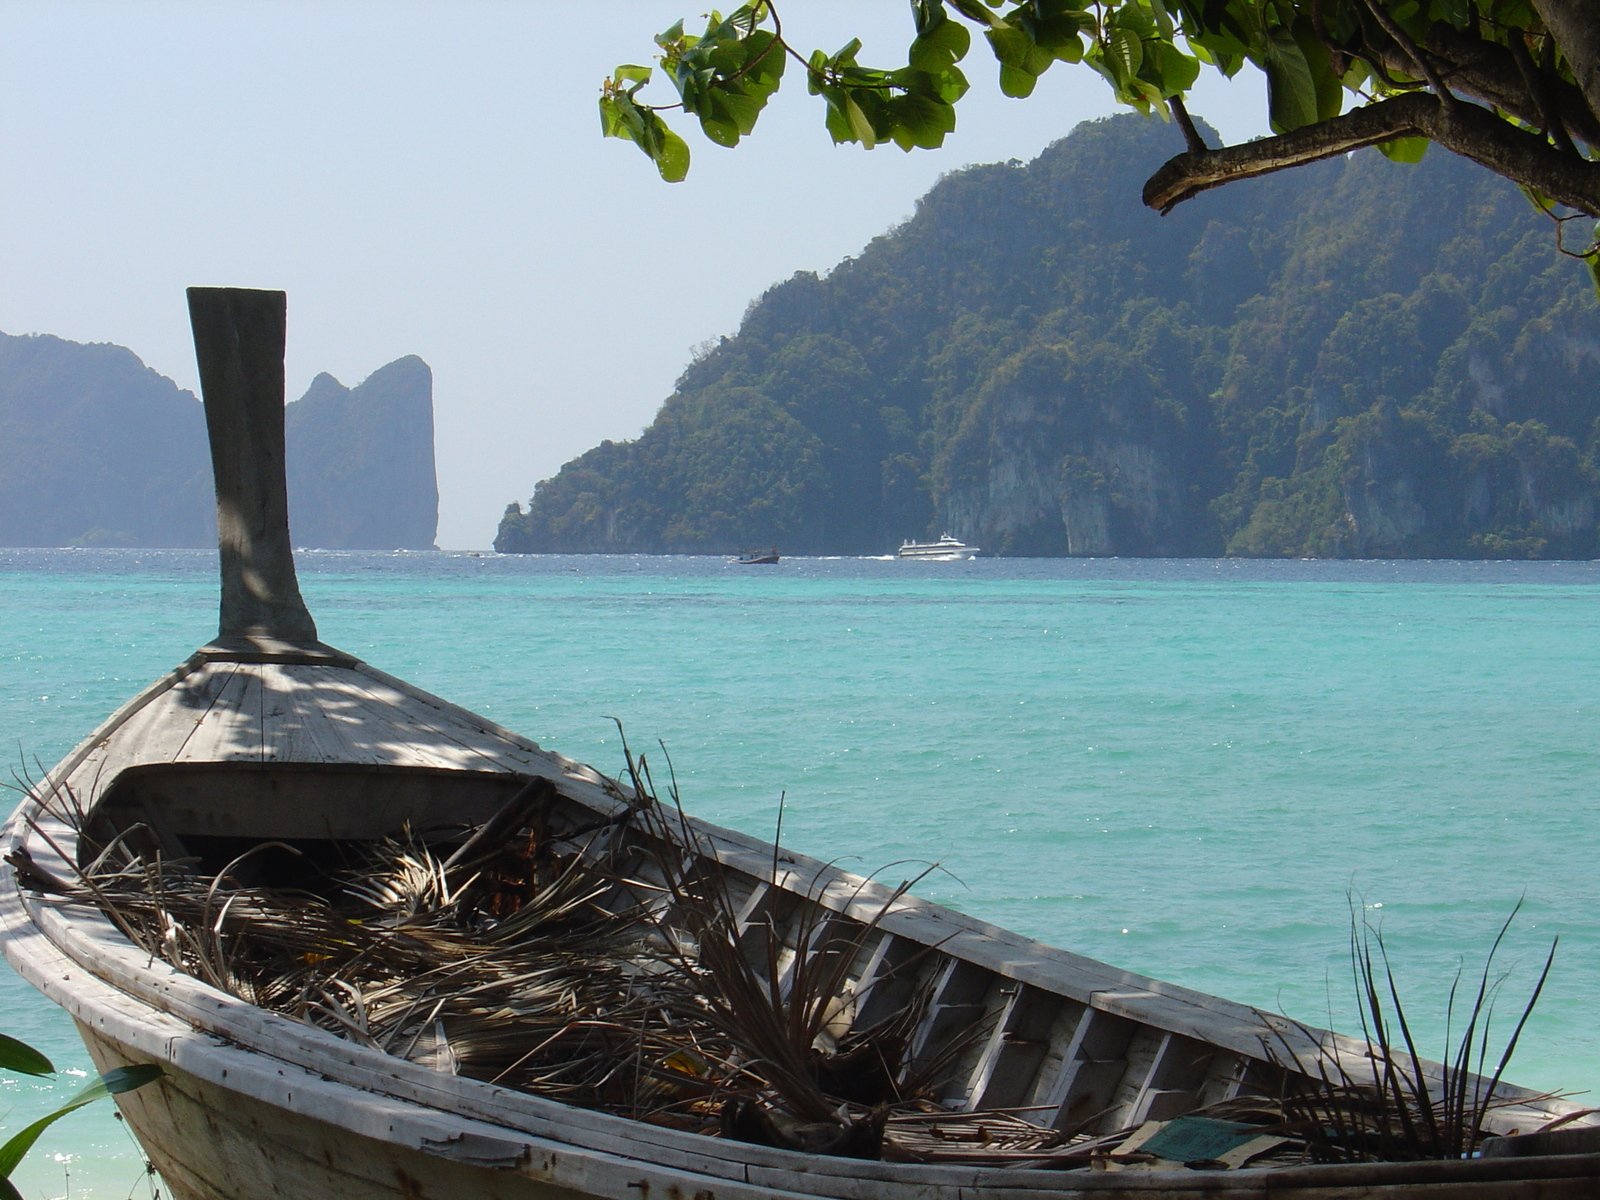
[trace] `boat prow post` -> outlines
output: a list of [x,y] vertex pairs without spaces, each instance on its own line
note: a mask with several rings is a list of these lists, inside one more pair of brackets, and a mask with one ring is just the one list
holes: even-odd
[[187,291],[215,482],[221,586],[218,638],[199,652],[207,657],[321,660],[349,658],[318,641],[316,625],[300,593],[289,530],[285,458],[285,397],[286,295],[283,291],[193,286]]

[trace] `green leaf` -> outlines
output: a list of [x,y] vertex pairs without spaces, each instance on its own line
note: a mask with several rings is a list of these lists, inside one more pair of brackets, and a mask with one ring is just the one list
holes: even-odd
[[1163,93],[1157,86],[1137,78],[1131,81],[1128,94],[1123,101],[1146,116],[1159,110],[1165,119],[1166,114],[1162,103]]
[[875,147],[878,140],[872,124],[856,99],[849,91],[841,91],[841,109],[852,135],[852,139],[869,149]]
[[1318,118],[1318,95],[1311,68],[1299,44],[1288,31],[1280,28],[1271,32],[1265,46],[1264,70],[1268,81],[1269,114],[1271,126],[1276,133],[1289,132],[1315,123]]
[[1213,66],[1226,78],[1233,79],[1253,57],[1245,43],[1225,33],[1219,33],[1201,37],[1188,37],[1186,44],[1197,57]]
[[940,18],[914,40],[910,48],[908,62],[910,67],[936,75],[951,68],[965,56],[970,48],[971,36],[966,27],[941,15]]
[[0,1178],[8,1179],[22,1159],[49,1126],[74,1111],[109,1095],[130,1091],[151,1082],[162,1074],[161,1067],[150,1064],[113,1069],[87,1085],[66,1104],[24,1128],[0,1147]]
[[1135,3],[1125,3],[1112,11],[1107,22],[1108,26],[1126,29],[1136,34],[1144,41],[1159,40],[1159,34],[1156,21],[1148,9],[1141,4]]
[[0,1034],[0,1070],[14,1071],[35,1076],[53,1075],[55,1068],[47,1057],[26,1043],[4,1034]]
[[1011,21],[1028,35],[1040,49],[1064,62],[1079,62],[1083,57],[1083,35],[1094,30],[1094,19],[1070,0],[1035,0],[1011,14]]
[[911,86],[906,89],[911,94],[926,94],[936,98],[946,104],[955,104],[966,94],[970,85],[963,72],[953,66],[945,71],[937,74],[923,76],[926,82],[920,86]]
[[821,50],[812,51],[807,63],[807,81],[808,91],[813,95],[821,95],[828,82],[829,59]]
[[662,178],[668,182],[679,182],[687,175],[690,155],[687,145],[679,136],[672,132],[653,110],[635,103],[630,93],[616,93],[608,89],[599,99],[603,135],[633,141],[655,163]]
[[919,37],[930,30],[937,24],[948,19],[944,6],[943,0],[911,0],[915,28]]
[[1002,94],[1010,98],[1024,99],[1031,95],[1037,82],[1037,76],[1014,66],[1002,64],[999,73],[999,84]]
[[155,1064],[136,1064],[127,1066],[114,1068],[102,1074],[100,1079],[107,1093],[114,1095],[121,1094],[135,1090],[159,1079],[164,1073],[163,1069]]
[[[825,126],[835,143],[861,142],[869,148],[876,145],[877,139],[870,123],[846,87],[823,80],[813,74],[813,91],[823,97],[826,103]],[[861,135],[864,128],[868,137],[864,142]]]
[[[858,142],[870,150],[889,135],[892,122],[888,114],[888,103],[892,90],[898,86],[897,77],[907,73],[892,73],[858,66],[855,57],[861,46],[860,39],[854,39],[830,58],[816,50],[808,61],[808,87],[811,92],[823,96],[827,104],[826,126],[835,143]],[[913,78],[920,73],[910,72]]]
[[1311,77],[1315,98],[1317,120],[1327,120],[1340,114],[1343,108],[1344,86],[1335,72],[1328,50],[1309,19],[1301,18],[1296,20],[1292,28],[1292,35],[1305,60]]
[[1175,26],[1172,18],[1162,0],[1148,0],[1151,16],[1156,26],[1157,34],[1161,41],[1167,43],[1173,42],[1175,37]]
[[632,91],[648,82],[653,72],[652,67],[632,64],[624,64],[614,68],[613,79],[616,84],[630,83],[634,85]]
[[927,94],[908,94],[894,99],[888,105],[891,122],[889,136],[902,150],[938,148],[957,123],[954,106]]
[[704,98],[699,116],[703,130],[713,142],[728,147],[735,146],[743,135],[751,131],[763,107],[763,100],[734,89],[712,89]]
[[1019,9],[1012,15],[1016,25],[1027,33],[1037,47],[1060,61],[1077,62],[1083,58],[1084,47],[1081,35],[1095,29],[1095,20],[1069,0],[1034,0],[1027,6]]
[[1426,137],[1403,137],[1389,140],[1378,144],[1378,148],[1386,157],[1396,162],[1413,164],[1421,161],[1430,143]]
[[662,179],[670,183],[681,182],[687,175],[690,163],[690,153],[687,145],[680,136],[673,132],[657,119],[661,131],[654,150],[650,152]]
[[828,86],[838,86],[846,73],[858,69],[855,57],[861,47],[860,39],[853,39],[831,57],[818,50],[813,52],[808,61],[808,87],[812,94],[825,95]]
[[1185,53],[1174,44],[1159,41],[1145,45],[1145,66],[1140,74],[1158,87],[1163,97],[1182,94],[1192,87],[1199,75],[1200,65],[1198,60]]
[[707,58],[723,86],[734,85],[749,93],[771,93],[780,82],[787,59],[782,46],[770,31],[758,30],[734,42],[725,42],[714,46]]
[[1143,63],[1143,50],[1141,40],[1137,34],[1126,28],[1119,27],[1110,30],[1104,49],[1104,61],[1118,87],[1119,95],[1129,90]]
[[1039,46],[1022,26],[1007,23],[990,29],[985,34],[995,56],[1002,66],[1022,71],[1036,77],[1049,67],[1056,58],[1053,54]]
[[637,106],[630,101],[611,95],[604,94],[600,97],[599,106],[603,136],[638,141],[638,132],[636,127],[639,123]]
[[680,19],[672,25],[669,29],[658,35],[654,39],[657,45],[665,49],[673,44],[684,41],[684,22]]
[[73,1102],[30,1124],[0,1146],[0,1178],[8,1179],[17,1166],[47,1128],[61,1118],[82,1107],[81,1103]]
[[1003,24],[1002,18],[993,12],[979,0],[950,0],[950,5],[963,15],[974,22],[987,25],[992,28]]
[[934,74],[908,68],[889,73],[883,80],[884,92],[892,105],[895,98],[905,96],[926,97],[946,105],[954,105],[968,90],[968,82],[960,69],[953,66],[944,71]]

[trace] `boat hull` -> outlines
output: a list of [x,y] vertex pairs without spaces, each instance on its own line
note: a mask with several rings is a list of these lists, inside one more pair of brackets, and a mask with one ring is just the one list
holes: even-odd
[[962,551],[958,552],[943,550],[918,551],[914,550],[908,552],[903,550],[896,555],[897,559],[908,561],[941,562],[967,561],[976,557],[976,551]]
[[[1072,1179],[1053,1173],[1006,1171],[930,1185],[865,1177],[833,1181],[825,1192],[804,1167],[762,1183],[759,1169],[750,1183],[667,1169],[642,1159],[602,1155],[533,1139],[518,1131],[455,1118],[440,1126],[439,1114],[394,1102],[376,1105],[371,1094],[273,1067],[263,1085],[281,1092],[279,1103],[266,1102],[240,1085],[262,1065],[246,1052],[221,1083],[184,1072],[168,1060],[161,1086],[118,1097],[118,1105],[174,1200],[272,1200],[337,1197],[341,1200],[591,1200],[658,1195],[706,1200],[812,1200],[821,1194],[856,1200],[890,1196],[910,1200],[981,1200],[1024,1196],[1034,1200],[1542,1200],[1592,1200],[1600,1186],[1593,1155],[1560,1155],[1531,1160],[1479,1160],[1463,1163],[1371,1164],[1278,1171],[1115,1173]],[[83,1038],[98,1069],[154,1060],[84,1027]]]
[[[540,1175],[548,1172],[549,1155],[536,1164],[531,1146],[510,1157],[486,1163],[470,1161],[476,1140],[463,1124],[441,1140],[438,1153],[405,1144],[388,1132],[379,1137],[352,1126],[350,1116],[373,1108],[366,1096],[353,1103],[334,1088],[317,1088],[313,1079],[281,1080],[286,1102],[274,1105],[243,1092],[235,1083],[223,1086],[168,1066],[161,1086],[120,1098],[119,1107],[173,1200],[251,1200],[290,1196],[321,1196],[352,1200],[391,1200],[397,1196],[469,1196],[497,1200],[587,1200],[596,1193],[563,1187]],[[104,1040],[86,1029],[83,1040],[101,1070],[133,1060],[130,1048]]]

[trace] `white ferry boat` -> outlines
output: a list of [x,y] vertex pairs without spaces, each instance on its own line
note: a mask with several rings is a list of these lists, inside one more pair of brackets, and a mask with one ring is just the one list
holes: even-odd
[[936,561],[959,561],[974,558],[980,551],[979,547],[967,545],[946,532],[937,541],[922,543],[908,540],[898,549],[897,558]]

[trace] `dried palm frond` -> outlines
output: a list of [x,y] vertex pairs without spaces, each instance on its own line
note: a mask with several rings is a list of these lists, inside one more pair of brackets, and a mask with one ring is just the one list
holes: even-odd
[[678,974],[698,989],[697,1007],[711,1027],[735,1049],[739,1062],[765,1085],[756,1093],[734,1091],[725,1100],[722,1126],[727,1135],[821,1153],[876,1156],[889,1103],[898,1100],[902,1059],[920,997],[906,1007],[907,1022],[886,1021],[844,1043],[831,1031],[850,999],[852,973],[883,919],[915,884],[913,879],[892,890],[865,920],[820,904],[821,873],[785,930],[768,912],[742,922],[725,869],[685,816],[674,779],[669,783],[670,810],[659,802],[647,761],[634,756],[624,740],[624,755],[636,795],[648,798],[637,819],[644,847],[662,883],[665,902],[657,910],[664,956]]
[[[768,886],[784,910],[741,914],[753,881],[727,872],[707,838],[684,816],[674,780],[668,806],[658,801],[647,764],[624,746],[633,789],[617,812],[585,826],[553,828],[552,783],[533,780],[481,827],[428,839],[408,829],[384,840],[331,844],[312,852],[281,843],[260,843],[215,871],[167,853],[180,845],[132,827],[114,835],[61,890],[101,908],[142,950],[222,990],[345,1038],[431,1067],[655,1123],[826,1153],[877,1155],[891,1111],[902,1108],[964,1048],[977,1027],[910,1054],[931,987],[925,965],[935,946],[904,957],[865,986],[856,983],[882,934],[879,925],[926,871],[867,902],[865,880],[851,893],[827,895],[834,873],[823,867],[808,886],[781,877],[776,849]],[[855,1022],[873,988],[887,985],[896,993],[887,1016],[866,1027]],[[83,810],[69,794],[51,802],[81,824]]]
[[[1499,1083],[1552,969],[1558,939],[1553,941],[1532,990],[1509,1037],[1492,1060],[1490,1038],[1495,1002],[1507,976],[1494,974],[1494,960],[1522,904],[1518,900],[1490,945],[1461,1032],[1451,1041],[1463,971],[1458,969],[1447,997],[1445,1035],[1449,1051],[1433,1073],[1421,1057],[1383,936],[1351,902],[1350,954],[1363,1038],[1355,1062],[1337,1052],[1317,1053],[1309,1063],[1280,1031],[1278,1046],[1267,1046],[1269,1057],[1289,1069],[1283,1094],[1284,1128],[1303,1138],[1318,1161],[1399,1161],[1460,1158],[1472,1154],[1489,1132],[1487,1121],[1494,1108],[1520,1102],[1498,1096]],[[1315,1032],[1291,1022],[1305,1040],[1316,1042]]]
[[415,840],[407,829],[405,841],[387,839],[370,855],[364,869],[353,872],[344,889],[346,896],[391,921],[403,922],[450,908],[458,901],[460,889],[453,886],[444,864],[425,846]]

